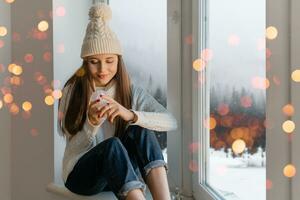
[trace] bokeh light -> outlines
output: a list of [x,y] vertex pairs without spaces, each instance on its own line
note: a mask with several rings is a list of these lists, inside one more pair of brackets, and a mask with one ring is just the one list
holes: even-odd
[[229,105],[225,103],[221,103],[219,104],[217,109],[219,114],[223,116],[228,114],[230,109],[229,110]]
[[273,26],[269,26],[266,30],[266,35],[267,39],[272,40],[276,38],[278,34],[278,32],[277,28]]
[[23,101],[22,107],[24,111],[30,111],[32,109],[32,105],[29,101],[25,101],[24,103]]
[[245,150],[246,144],[242,139],[238,139],[234,141],[232,145],[232,149],[235,154],[237,154],[241,153]]
[[58,44],[57,48],[57,52],[61,54],[65,52],[65,48],[64,44],[60,43],[62,44]]
[[240,99],[240,103],[242,107],[248,108],[252,106],[252,100],[250,96],[242,96]]
[[19,109],[18,105],[17,105],[14,103],[13,102],[9,109],[10,113],[14,114],[12,115],[17,115],[19,113]]
[[7,28],[3,26],[0,26],[0,36],[3,37],[7,35]]
[[56,91],[55,89],[52,93],[53,98],[54,96],[54,99],[58,99],[62,97],[62,91],[58,89]]
[[189,167],[190,171],[195,172],[199,171],[198,170],[198,163],[194,160],[190,160],[189,165]]
[[289,178],[291,178],[295,176],[296,172],[296,167],[293,165],[291,164],[289,164],[285,166],[283,170],[284,177],[285,176]]
[[54,100],[53,96],[47,95],[49,96],[46,96],[44,100],[47,105],[49,105],[49,106],[54,104]]
[[0,40],[0,48],[4,47],[5,43],[3,40]]
[[282,129],[287,133],[292,133],[294,131],[295,127],[295,123],[291,120],[286,120],[282,125]]
[[33,62],[33,55],[29,53],[25,55],[24,58],[25,62],[29,63]]
[[21,66],[17,65],[13,65],[13,67],[11,73],[16,74],[14,75],[18,75],[22,74],[23,70]]
[[6,3],[12,3],[16,0],[5,0]]
[[14,99],[12,94],[10,93],[6,93],[3,98],[4,102],[8,104],[13,102]]
[[231,46],[238,46],[240,42],[240,37],[237,35],[233,34],[229,36],[228,39],[228,44]]
[[269,80],[266,78],[257,76],[253,76],[255,77],[252,77],[251,82],[253,88],[257,89],[261,89],[263,90],[269,88],[270,84]]
[[85,75],[85,69],[82,67],[80,67],[76,72],[76,76],[81,77]]
[[213,56],[213,51],[210,49],[203,49],[201,52],[201,59],[202,59],[207,62],[211,60],[212,60]]
[[32,128],[30,131],[31,136],[35,137],[36,136],[39,134],[37,130],[38,129]]
[[293,105],[291,104],[287,104],[282,108],[282,112],[287,116],[292,116],[293,115],[295,111]]
[[3,106],[3,102],[4,101],[0,100],[0,110]]
[[271,189],[273,184],[271,180],[267,179],[266,182],[266,189],[269,190]]
[[66,12],[65,7],[64,6],[60,6],[56,8],[56,15],[60,17],[61,17],[65,16]]
[[296,82],[300,82],[300,70],[294,70],[291,75],[292,80]]
[[198,71],[202,71],[204,69],[205,65],[205,61],[201,59],[197,59],[193,62],[193,66],[194,70]]
[[42,32],[44,32],[48,30],[49,26],[48,22],[44,20],[38,23],[38,30]]

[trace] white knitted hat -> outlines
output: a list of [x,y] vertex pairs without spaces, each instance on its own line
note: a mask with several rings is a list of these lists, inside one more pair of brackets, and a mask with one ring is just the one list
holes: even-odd
[[89,13],[89,19],[90,21],[86,29],[86,32],[81,49],[81,58],[92,55],[104,53],[109,53],[121,55],[122,51],[120,43],[116,35],[110,28],[107,23],[112,17],[112,12],[109,6],[105,3],[96,3],[90,8]]

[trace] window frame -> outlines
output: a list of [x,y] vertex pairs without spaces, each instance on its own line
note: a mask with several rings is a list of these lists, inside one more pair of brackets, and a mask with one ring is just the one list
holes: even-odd
[[[296,112],[300,109],[300,105],[295,102],[299,102],[300,98],[296,91],[300,89],[296,82],[291,83],[290,73],[300,66],[300,57],[296,55],[300,50],[300,30],[296,22],[300,17],[300,13],[296,11],[300,7],[300,3],[295,0],[286,1],[274,0],[266,0],[266,28],[269,26],[275,26],[279,32],[279,36],[273,41],[266,40],[266,48],[271,50],[273,56],[269,59],[272,66],[272,71],[266,71],[266,76],[271,82],[273,75],[277,75],[281,83],[280,87],[271,87],[267,89],[266,96],[266,117],[272,127],[266,129],[266,145],[267,153],[266,178],[272,181],[271,189],[267,189],[266,194],[266,199],[296,199],[300,194],[299,188],[300,184],[300,177],[296,175],[293,179],[288,179],[283,175],[282,170],[286,164],[291,163],[296,166],[300,166],[300,160],[296,153],[300,151],[300,136],[296,134],[293,135],[293,140],[289,143],[287,135],[282,130],[281,125],[288,118],[283,115],[281,111],[282,106],[290,102],[295,108]],[[193,24],[193,38],[195,42],[193,42],[192,51],[193,59],[197,58],[201,48],[197,48],[202,46],[200,39],[204,37],[201,31],[203,27],[203,21],[198,20],[206,13],[203,13],[203,0],[192,0],[193,6],[191,21]],[[199,176],[202,183],[205,176],[205,171],[201,171],[193,174],[193,196],[197,199],[205,200],[222,199],[222,197],[216,195],[210,187],[198,184]],[[196,125],[202,115],[196,112],[203,108],[203,104],[194,104],[205,95],[207,101],[207,96],[204,90],[198,90],[193,87],[193,133],[204,130]],[[200,140],[200,155],[193,155],[193,159],[197,160],[201,170],[207,159],[205,153],[207,149],[203,149],[202,141],[208,139],[203,136],[203,131],[201,133],[202,138],[197,138],[199,134],[194,134],[195,138]],[[198,77],[197,73],[192,72],[192,82],[197,83]],[[294,115],[291,119],[295,122],[300,121],[300,115]],[[204,74],[209,72],[204,70]]]

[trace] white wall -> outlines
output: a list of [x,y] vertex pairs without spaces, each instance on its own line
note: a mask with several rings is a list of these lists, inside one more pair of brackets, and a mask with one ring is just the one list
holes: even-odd
[[[0,165],[0,200],[6,200],[10,199],[10,183],[11,185],[10,176],[10,163],[11,157],[10,153],[11,131],[11,120],[8,107],[4,105],[0,110],[0,125],[1,129],[0,140],[0,156],[1,160]],[[4,47],[0,48],[0,64],[5,67],[5,71],[1,72],[0,70],[0,85],[2,88],[5,79],[9,74],[7,70],[7,66],[11,61],[11,38],[10,9],[10,5],[4,2],[5,1],[0,1],[0,26],[4,26],[7,28],[8,32],[6,36],[0,38],[5,43]],[[0,94],[0,99],[3,103],[3,93]]]

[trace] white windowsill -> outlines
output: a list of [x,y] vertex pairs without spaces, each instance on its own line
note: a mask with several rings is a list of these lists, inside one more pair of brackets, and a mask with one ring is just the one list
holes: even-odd
[[[69,199],[78,200],[111,200],[113,199],[118,200],[112,192],[102,192],[96,195],[91,196],[87,196],[79,195],[75,194],[68,190],[65,186],[56,184],[54,183],[49,183],[46,188],[47,191],[61,196],[65,197]],[[146,195],[147,195],[146,198],[148,200],[152,200],[152,196],[147,186]]]

